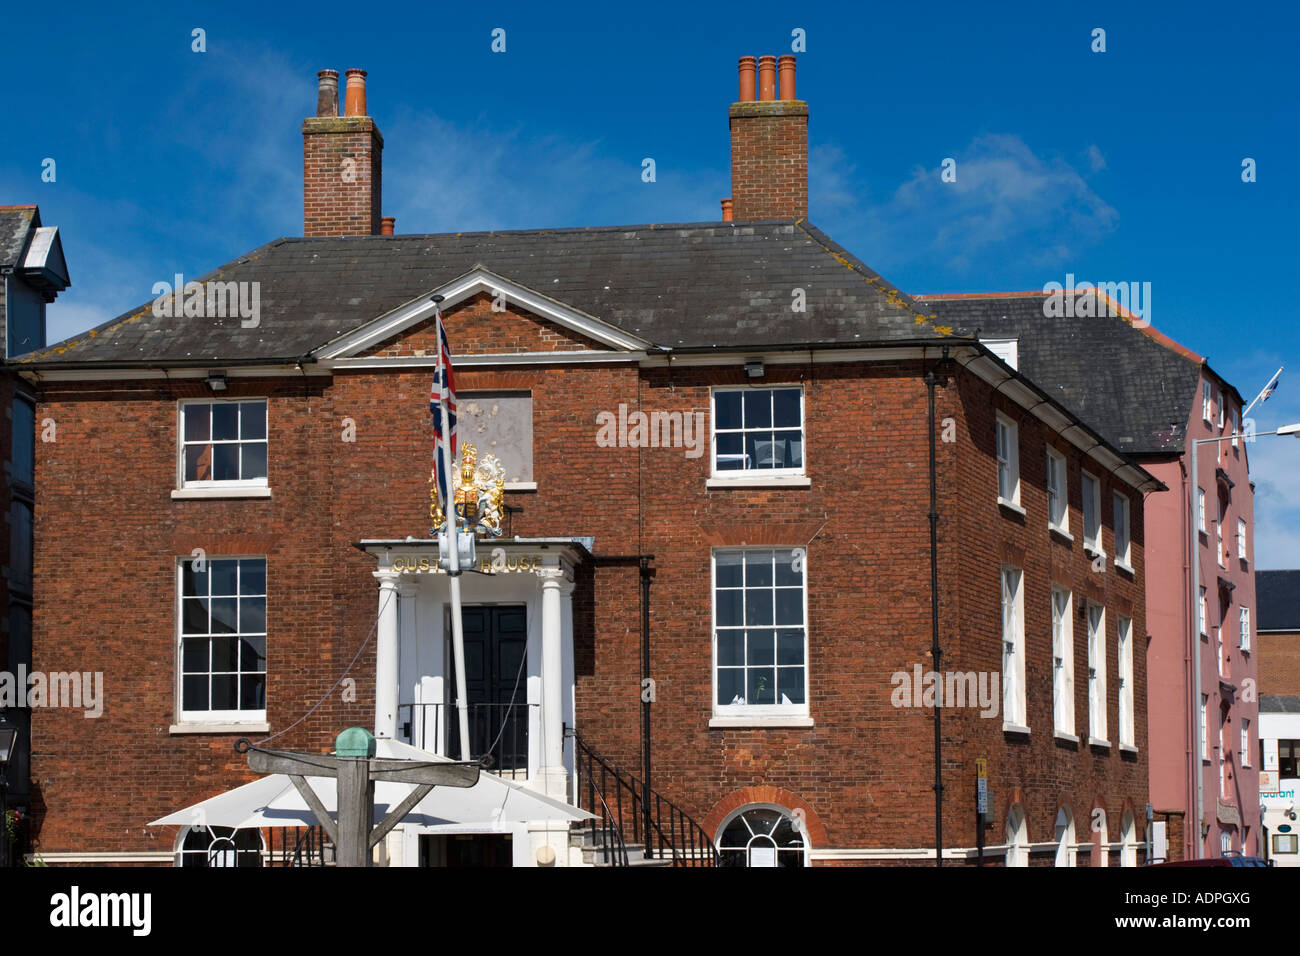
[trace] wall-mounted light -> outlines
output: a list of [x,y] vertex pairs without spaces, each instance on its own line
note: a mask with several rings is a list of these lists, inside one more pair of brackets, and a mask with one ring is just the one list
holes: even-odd
[[213,392],[221,392],[227,390],[227,377],[225,371],[211,371],[206,378],[206,383]]
[[760,378],[764,376],[765,372],[764,366],[762,360],[750,360],[745,363],[744,367],[744,371],[747,377],[754,378]]

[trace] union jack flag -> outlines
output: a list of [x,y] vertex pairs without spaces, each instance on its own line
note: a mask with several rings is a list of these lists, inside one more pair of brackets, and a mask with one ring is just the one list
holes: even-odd
[[[436,326],[438,343],[437,359],[430,395],[430,409],[432,414],[434,437],[434,454],[440,499],[445,509],[448,487],[448,476],[457,453],[457,406],[455,393],[452,357],[441,312],[435,303]],[[448,434],[444,436],[442,411],[444,401],[447,412]]]

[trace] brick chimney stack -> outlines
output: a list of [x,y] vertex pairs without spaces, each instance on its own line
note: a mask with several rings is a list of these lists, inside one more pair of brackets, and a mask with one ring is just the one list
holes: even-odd
[[739,100],[730,106],[732,189],[732,208],[735,220],[794,219],[807,217],[807,139],[808,105],[795,96],[795,56],[787,55],[779,57],[765,56],[757,60],[757,85],[755,81],[755,57],[741,57],[739,63]]
[[318,73],[317,115],[304,120],[302,129],[304,140],[304,236],[313,237],[381,234],[382,137],[373,119],[366,115],[365,70],[351,69],[346,72],[345,115],[338,116],[338,72],[324,69]]

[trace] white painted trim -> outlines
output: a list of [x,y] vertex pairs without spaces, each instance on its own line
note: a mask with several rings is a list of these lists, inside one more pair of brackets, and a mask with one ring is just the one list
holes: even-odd
[[814,719],[810,716],[773,716],[756,715],[754,716],[714,716],[710,718],[708,726],[712,728],[755,728],[759,729],[778,728],[801,728],[814,726]]
[[1027,512],[1022,506],[1008,499],[999,496],[997,502],[1000,507],[1005,508],[1022,516],[1026,516]]
[[59,864],[118,863],[174,863],[175,852],[159,851],[143,851],[139,852],[125,851],[68,851],[66,852],[41,852],[25,854],[23,859],[29,863],[41,862]]
[[1078,744],[1080,739],[1077,735],[1064,732],[1059,730],[1054,732],[1054,738]]
[[[1127,744],[1120,744],[1119,747],[1120,751],[1136,754],[1140,751],[1136,746],[1134,746]],[[1248,765],[1243,763],[1242,767],[1247,767]]]
[[239,377],[265,378],[292,375],[305,375],[328,376],[332,371],[326,364],[310,363],[303,366],[285,365],[231,367],[222,364],[220,360],[213,359],[210,368],[127,368],[107,366],[78,369],[64,369],[44,370],[38,365],[13,364],[11,369],[43,382],[80,381],[112,381],[206,379],[211,371],[223,371],[228,378]]
[[173,500],[202,499],[272,498],[271,488],[262,484],[261,486],[246,486],[191,487],[171,491],[170,495]]
[[665,367],[670,364],[675,367],[723,366],[742,366],[757,359],[765,365],[831,364],[836,363],[910,360],[921,359],[927,354],[925,349],[918,347],[884,348],[876,347],[848,348],[841,349],[792,348],[778,352],[766,352],[750,349],[746,351],[674,354],[670,351],[648,354],[641,364],[645,367]]
[[803,488],[811,486],[811,479],[805,475],[775,475],[768,477],[751,477],[747,476],[735,478],[711,477],[706,480],[706,489],[782,488]]
[[1004,733],[1012,733],[1028,735],[1031,732],[1029,727],[1024,725],[1004,721],[1002,729]]
[[429,291],[315,350],[315,356],[325,359],[351,357],[401,333],[433,316],[436,308],[429,298],[434,294],[443,295],[442,310],[447,310],[481,292],[504,296],[506,300],[533,314],[549,319],[564,327],[616,349],[643,350],[650,345],[648,341],[628,334],[594,317],[480,267],[452,281]]
[[270,723],[262,722],[214,722],[210,723],[198,722],[182,722],[170,725],[169,734],[177,735],[198,734],[266,733],[270,731]]
[[538,484],[534,481],[528,482],[506,482],[503,489],[508,492],[534,492],[538,490]]
[[[620,352],[587,350],[474,354],[457,354],[454,358],[456,367],[490,367],[516,365],[598,364],[602,363],[629,364],[637,362],[647,354],[643,351]],[[392,370],[410,368],[433,368],[436,364],[436,356],[376,356],[322,360],[319,364],[321,368],[348,370],[366,369],[371,370]]]
[[1088,738],[1088,746],[1093,747],[1098,747],[1108,749],[1111,747],[1111,743],[1107,740],[1090,736]]

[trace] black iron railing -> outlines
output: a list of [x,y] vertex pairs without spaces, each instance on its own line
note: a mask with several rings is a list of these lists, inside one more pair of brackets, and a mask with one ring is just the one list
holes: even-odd
[[[495,771],[527,771],[530,709],[541,705],[516,702],[512,704],[469,704],[468,718],[470,742],[470,759],[476,760],[489,756],[488,769]],[[406,741],[425,750],[460,759],[460,735],[459,718],[456,705],[448,703],[414,703],[398,705],[399,730]]]
[[270,867],[319,867],[335,865],[335,849],[322,827],[317,827],[268,828],[265,852],[263,856],[264,865]]
[[593,842],[602,847],[603,862],[627,866],[626,843],[644,845],[647,859],[671,859],[674,866],[716,866],[718,859],[716,848],[704,829],[679,807],[653,790],[647,790],[636,776],[621,770],[592,750],[574,728],[566,728],[566,734],[574,739],[578,805],[599,817],[586,823]]

